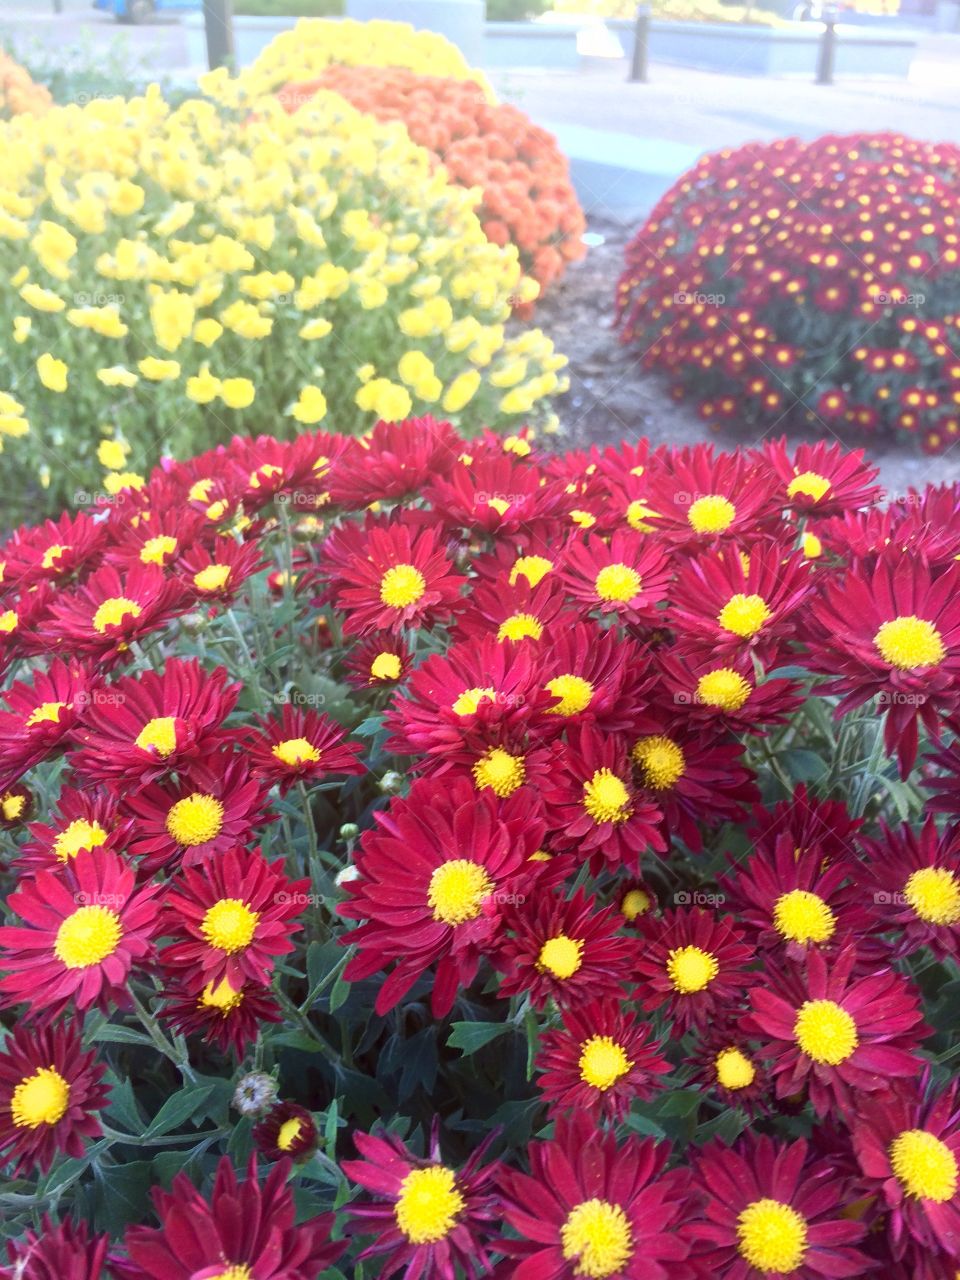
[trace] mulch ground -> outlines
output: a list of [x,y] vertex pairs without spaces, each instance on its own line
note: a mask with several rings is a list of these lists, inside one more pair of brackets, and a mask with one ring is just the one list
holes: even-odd
[[[664,378],[642,367],[637,352],[621,344],[612,325],[615,284],[622,268],[624,248],[633,229],[616,223],[591,220],[590,231],[604,240],[589,248],[585,259],[569,267],[562,281],[538,304],[534,322],[552,337],[559,351],[569,356],[570,391],[555,403],[562,424],[557,444],[573,449],[647,437],[653,446],[663,444],[686,445],[710,439],[719,450],[758,444],[762,429],[726,423],[719,431],[704,425],[691,401],[678,403],[670,397]],[[960,480],[960,448],[934,459],[923,455],[909,441],[869,444],[870,457],[880,466],[882,483],[891,494],[905,493],[909,487]],[[786,434],[791,443],[822,438],[812,433],[778,426],[773,435]],[[851,448],[863,446],[864,441],[851,438],[846,442]]]

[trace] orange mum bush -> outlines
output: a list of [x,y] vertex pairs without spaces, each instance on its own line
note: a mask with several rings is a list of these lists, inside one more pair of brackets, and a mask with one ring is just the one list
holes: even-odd
[[581,258],[585,252],[581,237],[586,222],[570,180],[568,163],[552,134],[534,125],[526,114],[512,105],[491,103],[475,82],[423,75],[402,68],[332,65],[317,80],[285,86],[279,97],[292,113],[321,88],[337,91],[356,107],[384,121],[401,120],[412,139],[440,159],[453,180],[467,186],[481,186],[483,194],[479,215],[488,239],[498,244],[515,243],[525,270],[539,281],[542,290],[562,275],[568,262]]
[[0,119],[23,113],[42,114],[52,105],[52,98],[46,87],[33,81],[26,69],[7,54],[0,50]]

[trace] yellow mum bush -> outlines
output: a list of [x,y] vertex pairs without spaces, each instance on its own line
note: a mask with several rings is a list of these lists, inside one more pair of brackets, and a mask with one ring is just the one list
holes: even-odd
[[563,388],[563,358],[537,329],[509,337],[506,327],[512,304],[537,290],[522,274],[515,248],[490,244],[474,212],[477,194],[452,185],[398,124],[381,124],[332,93],[321,93],[293,117],[271,99],[242,114],[207,100],[189,100],[173,111],[154,88],[143,97],[56,108],[41,118],[22,117],[0,125],[0,324],[7,356],[0,387],[12,400],[0,416],[0,446],[6,434],[5,474],[48,481],[56,502],[99,488],[98,450],[105,438],[122,443],[125,474],[144,473],[163,454],[188,455],[239,432],[265,432],[282,437],[313,426],[360,433],[377,421],[433,412],[467,430],[546,418],[548,396]]
[[291,83],[314,79],[330,65],[398,67],[422,74],[475,81],[490,102],[496,99],[484,73],[470,67],[459,48],[439,33],[415,30],[410,24],[384,20],[362,21],[343,19],[303,18],[294,27],[277,35],[251,65],[232,78],[224,68],[200,78],[203,91],[230,106],[237,106]]

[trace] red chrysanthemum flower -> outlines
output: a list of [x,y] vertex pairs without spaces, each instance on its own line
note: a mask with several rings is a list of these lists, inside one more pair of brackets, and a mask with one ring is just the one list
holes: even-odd
[[785,488],[785,501],[799,514],[818,517],[832,516],[873,504],[880,499],[883,490],[872,483],[879,474],[878,468],[865,463],[863,450],[848,452],[840,445],[823,442],[799,445],[792,459],[788,456],[785,438],[764,444],[763,456]]
[[162,951],[162,965],[180,979],[187,990],[202,991],[212,982],[214,989],[225,980],[237,992],[247,982],[269,986],[275,960],[294,951],[292,936],[303,927],[295,920],[307,901],[308,880],[290,881],[278,867],[269,863],[260,852],[236,848],[202,863],[199,867],[187,866],[166,888],[162,905],[162,933],[171,940]]
[[664,1085],[658,1078],[673,1069],[651,1041],[651,1026],[625,1011],[620,1000],[597,1000],[562,1013],[562,1028],[547,1031],[541,1038],[541,1048],[535,1064],[542,1074],[538,1082],[552,1113],[563,1110],[583,1110],[595,1119],[605,1118],[622,1119],[635,1097],[645,1101]]
[[412,665],[412,658],[408,647],[402,639],[385,633],[374,633],[353,644],[344,656],[345,679],[354,687],[364,689],[391,689],[405,679]]
[[124,1237],[128,1259],[114,1265],[123,1280],[239,1280],[255,1276],[264,1280],[313,1280],[339,1257],[346,1245],[329,1240],[334,1220],[332,1214],[319,1214],[297,1226],[293,1193],[287,1182],[289,1165],[285,1160],[272,1166],[262,1188],[259,1182],[255,1155],[249,1162],[246,1180],[240,1183],[228,1157],[221,1158],[209,1201],[193,1186],[185,1174],[178,1174],[170,1192],[155,1187],[152,1194],[160,1227],[132,1226]]
[[196,660],[184,661],[171,657],[160,674],[150,670],[121,678],[111,685],[95,689],[89,697],[82,725],[73,733],[77,748],[70,758],[72,766],[81,777],[89,781],[136,786],[149,783],[216,753],[232,736],[223,723],[234,708],[240,688],[239,683],[228,683],[228,674],[222,666],[206,672]]
[[960,828],[954,825],[940,834],[931,816],[917,832],[906,824],[893,831],[882,821],[880,839],[862,839],[863,860],[853,864],[852,873],[859,884],[867,920],[864,927],[865,934],[894,934],[890,952],[897,957],[915,954],[927,946],[939,960],[960,955]]
[[376,1234],[377,1239],[360,1254],[358,1260],[377,1259],[377,1275],[385,1279],[399,1273],[424,1280],[455,1280],[460,1275],[491,1275],[490,1243],[500,1219],[499,1203],[491,1185],[500,1171],[497,1163],[484,1163],[490,1139],[478,1146],[458,1170],[443,1163],[436,1122],[431,1133],[429,1157],[420,1159],[395,1134],[354,1134],[354,1143],[362,1159],[343,1161],[342,1168],[347,1177],[369,1192],[374,1198],[352,1202],[349,1208],[352,1233],[362,1236]]
[[1,696],[7,710],[0,711],[0,787],[6,788],[15,782],[38,762],[51,757],[66,746],[72,729],[88,709],[97,684],[80,665],[55,659],[47,671],[37,670],[31,684],[17,681]]
[[597,868],[605,861],[637,870],[644,851],[664,852],[666,846],[660,827],[663,813],[654,801],[634,785],[631,762],[622,740],[586,724],[570,731],[568,742],[555,748],[555,769],[544,788],[549,842],[559,850],[575,849],[581,858],[591,854]]
[[406,627],[430,625],[449,614],[459,595],[464,579],[453,572],[443,543],[434,527],[394,519],[390,522],[370,526],[348,562],[338,566],[339,583],[335,595],[335,606],[344,612],[343,630],[346,635],[363,634],[378,630],[397,632]]
[[0,1266],[0,1280],[106,1280],[109,1239],[108,1235],[89,1235],[86,1223],[74,1224],[69,1218],[57,1226],[45,1215],[39,1232],[27,1231],[21,1239],[8,1242],[7,1250],[10,1268]]
[[63,870],[41,870],[9,896],[8,906],[25,923],[0,927],[0,945],[4,950],[0,968],[7,971],[0,981],[5,1004],[27,1003],[31,1013],[40,1012],[52,1018],[72,1001],[78,1009],[127,1004],[126,983],[133,964],[142,964],[152,953],[151,938],[155,932],[157,884],[135,888],[135,871],[111,849],[98,848],[79,852]]
[[239,542],[231,536],[219,536],[210,547],[199,544],[185,552],[177,568],[177,576],[186,597],[191,598],[195,604],[214,603],[225,606],[233,602],[244,583],[267,565],[255,541]]
[[258,983],[247,982],[235,989],[226,977],[217,982],[210,981],[198,994],[191,984],[178,983],[165,988],[165,1003],[158,1017],[183,1036],[198,1035],[224,1053],[232,1050],[238,1059],[242,1059],[248,1047],[255,1042],[262,1023],[279,1023],[282,1019],[279,1006],[271,994]]
[[301,1106],[292,1102],[282,1102],[275,1106],[255,1127],[253,1137],[258,1151],[269,1160],[275,1161],[289,1158],[296,1163],[308,1159],[318,1144],[317,1128],[311,1113]]
[[463,444],[449,422],[439,422],[428,415],[396,423],[378,422],[368,436],[361,439],[350,439],[330,483],[329,494],[332,503],[355,509],[363,509],[375,501],[396,500],[420,493],[434,477],[448,475],[463,449]]
[[163,626],[172,616],[186,608],[181,587],[156,566],[137,563],[127,568],[122,576],[113,566],[103,565],[83,584],[70,591],[61,591],[50,599],[48,618],[41,623],[40,633],[48,645],[68,648],[73,655],[94,657],[103,669],[124,658],[131,644]]
[[909,1274],[919,1280],[934,1280],[943,1274],[953,1277],[960,1268],[960,1111],[957,1104],[957,1081],[953,1081],[942,1093],[932,1093],[927,1072],[922,1081],[905,1083],[882,1099],[864,1099],[851,1126],[852,1141],[868,1193],[877,1196],[887,1212],[886,1223],[890,1252],[895,1261],[909,1265]]
[[236,846],[247,844],[255,831],[278,816],[267,812],[267,791],[251,776],[249,764],[242,757],[221,755],[203,764],[195,764],[171,782],[153,784],[125,798],[125,810],[132,820],[129,854],[143,859],[143,868],[149,872],[178,865],[194,866],[211,854],[219,854]]
[[661,1009],[683,1030],[692,1025],[703,1025],[716,1015],[744,1003],[748,989],[758,978],[748,967],[755,959],[754,949],[744,943],[744,932],[728,917],[717,917],[706,909],[685,909],[665,912],[661,918],[645,917],[638,928],[642,943],[634,971],[643,1007],[650,1011]]
[[655,620],[661,611],[657,607],[666,599],[673,572],[661,545],[631,530],[616,530],[608,541],[597,536],[571,539],[564,548],[560,576],[567,593],[578,603],[586,616],[597,612],[603,615],[613,613],[625,622],[636,623]]
[[727,731],[737,734],[762,734],[767,727],[784,724],[803,702],[798,682],[785,678],[759,678],[752,663],[741,658],[726,661],[715,658],[696,658],[683,653],[657,652],[661,687],[654,696],[664,715],[674,714],[680,707],[691,723],[708,725],[715,731]]
[[426,493],[437,514],[451,530],[466,529],[499,537],[534,528],[546,521],[555,522],[562,508],[563,494],[558,486],[544,481],[540,469],[511,455],[499,454],[478,457],[470,463],[457,462],[447,476],[434,478]]
[[702,556],[690,561],[679,571],[666,619],[683,640],[701,652],[728,662],[750,653],[769,666],[794,634],[794,616],[812,587],[810,562],[778,541],[767,540],[752,544],[747,555],[728,547],[722,552]]
[[703,1274],[729,1280],[765,1280],[774,1276],[788,1280],[833,1280],[870,1274],[874,1264],[856,1247],[866,1236],[866,1225],[847,1216],[849,1184],[828,1160],[810,1160],[804,1139],[783,1146],[765,1135],[745,1138],[733,1149],[713,1142],[693,1160],[693,1190],[702,1205],[700,1216],[685,1227],[684,1235],[694,1243],[694,1258],[703,1268]]
[[27,588],[38,582],[64,583],[80,576],[97,562],[105,539],[105,530],[102,524],[84,511],[74,515],[65,512],[57,521],[49,520],[38,526],[19,528],[3,546],[4,570],[4,585]]
[[71,786],[69,780],[63,785],[51,823],[32,822],[28,828],[30,839],[20,847],[16,863],[24,869],[60,869],[81,851],[102,847],[123,851],[130,825],[129,821],[121,818],[118,811],[119,799],[114,793],[96,789],[80,790]]
[[456,619],[455,636],[458,641],[474,641],[493,635],[501,644],[520,643],[528,640],[539,641],[546,636],[548,640],[575,619],[575,615],[564,613],[565,598],[554,574],[532,587],[523,576],[512,585],[504,580],[478,583]]
[[97,1063],[95,1051],[83,1052],[81,1030],[77,1024],[69,1022],[59,1026],[36,1027],[21,1023],[16,1026],[0,1050],[0,1160],[15,1162],[14,1174],[48,1170],[58,1151],[77,1158],[85,1152],[85,1139],[100,1136],[101,1130],[98,1115],[110,1092],[101,1082],[107,1068]]
[[778,837],[774,851],[760,850],[719,883],[726,896],[725,906],[755,932],[758,947],[776,952],[782,948],[792,960],[802,959],[809,948],[829,948],[844,940],[851,930],[861,931],[866,923],[866,914],[862,906],[859,911],[850,891],[844,891],[851,874],[847,861],[825,863],[822,851],[817,847],[799,849],[788,834]]
[[620,637],[615,628],[600,629],[594,624],[578,623],[550,637],[538,654],[540,679],[552,698],[547,710],[556,735],[581,723],[590,722],[607,733],[634,729],[643,700],[642,695],[653,679],[645,661],[645,650],[634,641]]
[[870,576],[853,570],[841,578],[829,578],[813,605],[808,664],[830,678],[819,686],[822,693],[842,695],[836,710],[838,717],[872,699],[878,714],[884,714],[884,742],[888,753],[899,758],[901,776],[907,776],[917,756],[919,720],[933,737],[939,737],[941,715],[955,714],[960,704],[960,566],[954,564],[935,580],[923,562],[902,553],[895,562],[881,561]]
[[211,537],[209,522],[200,514],[179,503],[167,510],[146,506],[141,511],[125,512],[123,520],[110,520],[106,527],[111,540],[105,552],[104,562],[114,566],[122,573],[132,564],[153,565],[169,571],[179,572],[186,553],[192,550],[202,541]]
[[534,892],[505,907],[502,914],[503,939],[494,961],[501,972],[500,994],[504,996],[519,994],[528,996],[534,1008],[542,1008],[551,997],[561,1008],[604,996],[622,999],[638,952],[636,937],[619,933],[624,920],[616,907],[603,908],[580,888],[569,899],[556,892]]
[[356,759],[363,749],[359,743],[343,742],[347,732],[328,716],[287,704],[283,706],[280,718],[260,717],[257,721],[258,731],[249,733],[243,743],[254,775],[267,786],[278,785],[283,795],[298,781],[308,780],[316,781],[329,775],[360,775],[366,768]]
[[760,465],[755,457],[742,452],[715,455],[711,445],[702,444],[679,450],[658,449],[651,458],[646,473],[646,500],[655,515],[645,517],[660,539],[692,548],[711,544],[720,539],[740,539],[755,535],[774,523],[781,514],[775,491],[775,482],[768,468]]
[[688,1061],[694,1070],[689,1083],[698,1085],[702,1091],[727,1108],[741,1108],[750,1115],[769,1111],[768,1092],[769,1080],[764,1066],[734,1020],[722,1021],[698,1029],[697,1038]]
[[574,1277],[601,1277],[605,1280],[691,1280],[694,1274],[684,1262],[690,1250],[678,1231],[687,1198],[684,1183],[677,1174],[662,1174],[668,1147],[649,1138],[630,1137],[618,1146],[614,1132],[601,1130],[584,1113],[558,1119],[554,1139],[529,1144],[530,1175],[506,1168],[501,1176],[504,1218],[522,1240],[501,1240],[500,1249],[518,1259],[509,1272],[513,1280],[570,1280]]
[[675,718],[664,722],[662,717],[650,717],[631,749],[635,780],[648,793],[662,811],[667,834],[675,832],[694,853],[702,848],[701,827],[742,820],[746,815],[745,805],[759,798],[752,771],[743,764],[744,747],[741,741],[710,729],[708,725],[686,724]]
[[863,818],[852,818],[842,801],[818,798],[810,794],[805,783],[796,786],[790,798],[779,802],[771,808],[756,806],[746,832],[751,844],[760,852],[773,855],[781,835],[789,836],[793,848],[802,852],[812,848],[819,849],[825,862],[847,858],[855,854],[858,833],[863,824]]
[[432,1002],[435,1017],[447,1015],[460,987],[473,981],[482,954],[494,949],[501,927],[495,899],[542,843],[543,826],[525,788],[500,801],[489,788],[478,793],[464,777],[449,782],[424,779],[415,783],[406,799],[395,799],[387,812],[375,812],[376,828],[365,833],[355,859],[358,877],[345,883],[350,899],[339,907],[341,916],[365,922],[342,938],[342,943],[359,947],[344,972],[348,982],[366,978],[398,962],[378,991],[375,1008],[382,1015],[394,1006],[431,965],[436,965]]
[[848,945],[830,964],[818,950],[810,950],[804,968],[796,971],[768,968],[764,984],[756,986],[751,993],[752,1011],[743,1024],[744,1031],[765,1041],[760,1054],[770,1060],[778,1097],[792,1097],[807,1090],[815,1111],[822,1116],[836,1107],[848,1114],[858,1094],[889,1090],[891,1079],[914,1076],[921,1064],[913,1049],[928,1033],[914,989],[902,975],[888,968],[855,978],[856,950]]

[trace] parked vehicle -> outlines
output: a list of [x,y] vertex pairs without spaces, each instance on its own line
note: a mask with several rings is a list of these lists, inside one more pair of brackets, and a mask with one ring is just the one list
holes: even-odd
[[175,11],[198,11],[202,9],[202,0],[93,0],[93,8],[113,14],[117,21],[138,24],[148,21],[156,12]]

